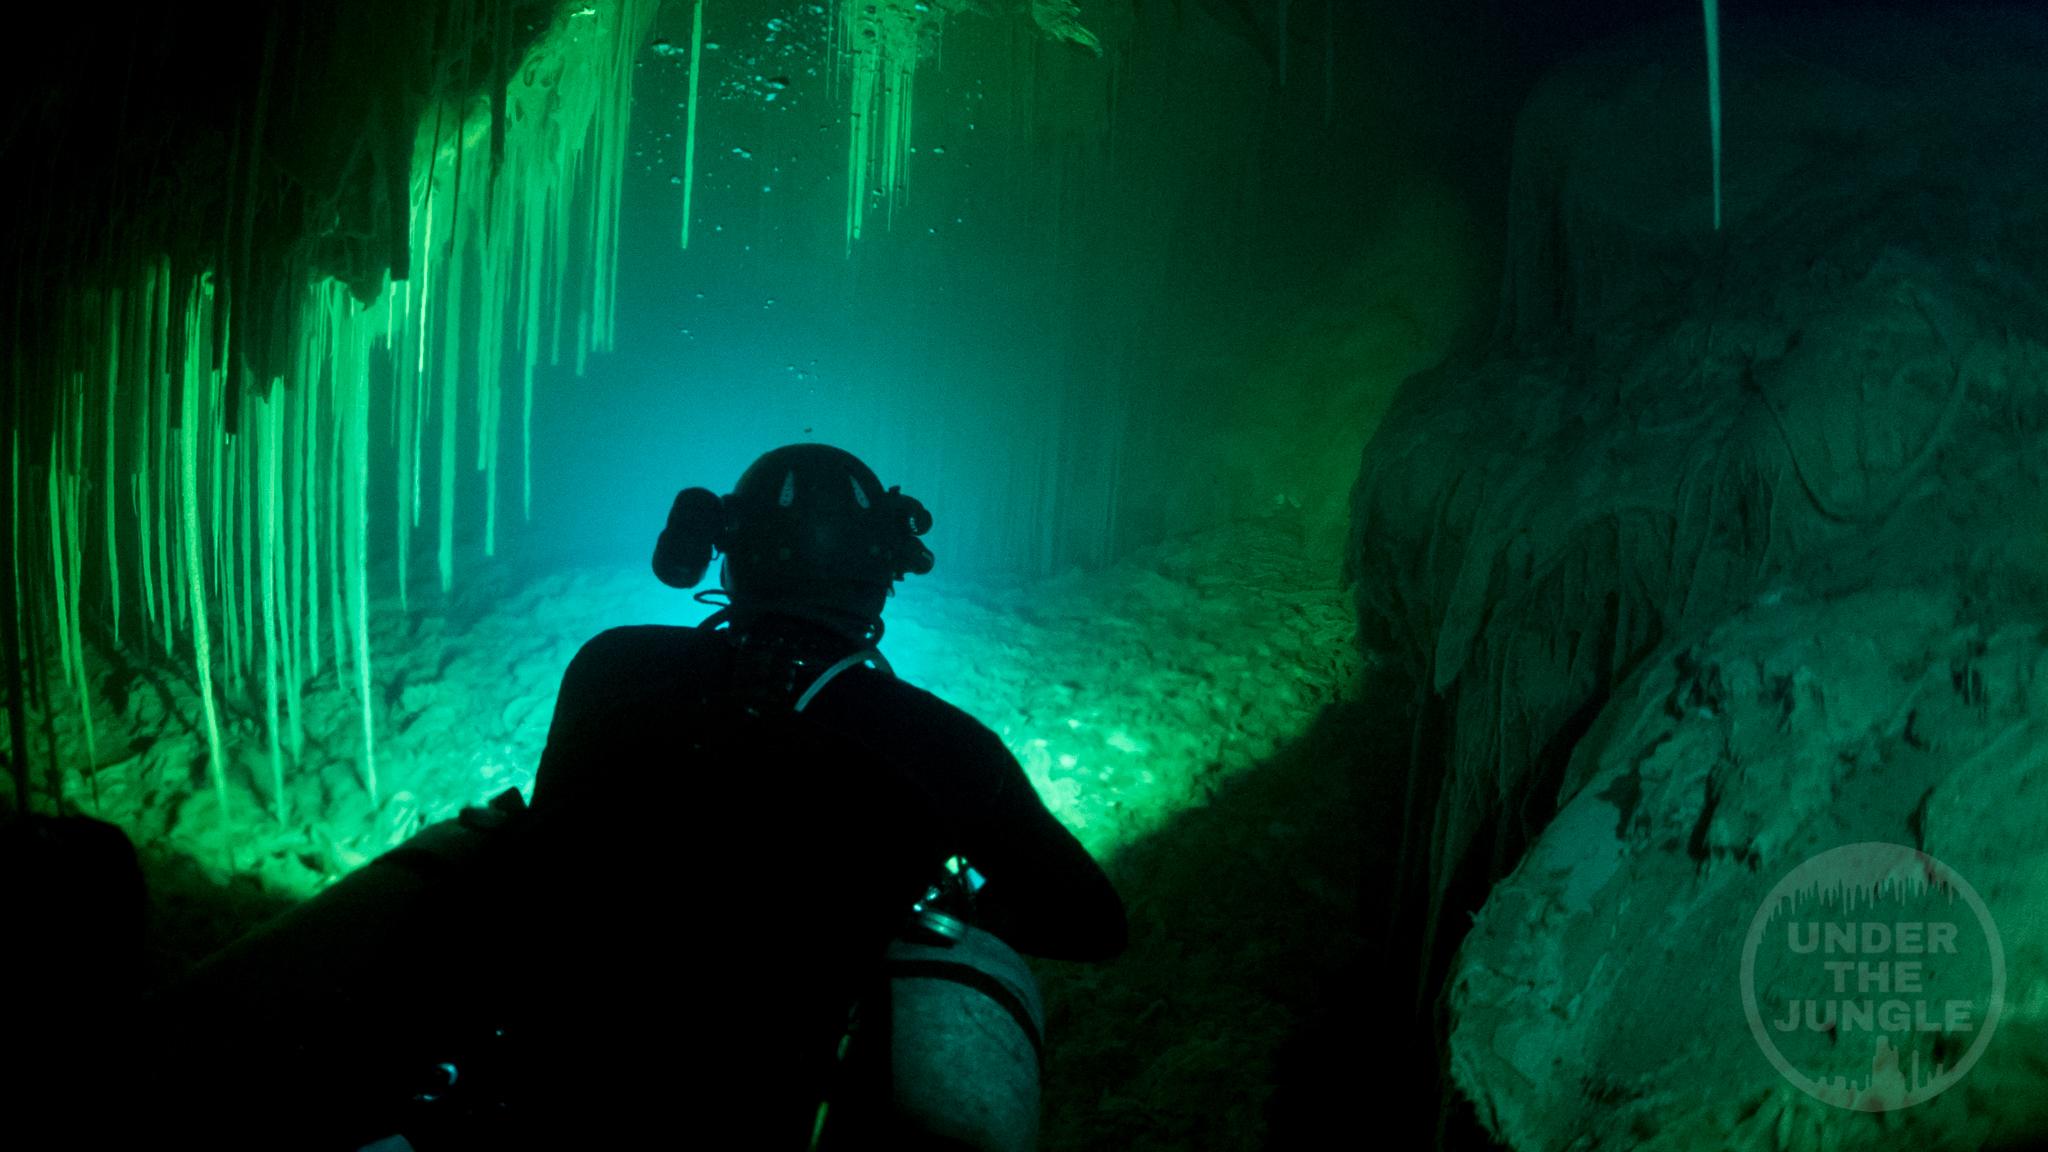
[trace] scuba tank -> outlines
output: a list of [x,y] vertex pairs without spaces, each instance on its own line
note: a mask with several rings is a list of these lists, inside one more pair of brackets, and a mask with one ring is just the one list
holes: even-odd
[[974,926],[974,894],[981,878],[963,858],[948,859],[945,873],[914,906],[904,931],[887,949],[884,963],[891,1017],[890,1074],[893,1119],[896,1127],[961,1142],[981,1152],[1031,1152],[1037,1148],[1045,1012],[1035,979],[1020,955],[999,938]]
[[1021,956],[993,934],[969,926],[960,940],[944,947],[898,939],[887,952],[894,1034],[891,1056],[894,1108],[899,1124],[963,1142],[983,1152],[1029,1152],[1037,1148],[1044,1013],[1036,982]]

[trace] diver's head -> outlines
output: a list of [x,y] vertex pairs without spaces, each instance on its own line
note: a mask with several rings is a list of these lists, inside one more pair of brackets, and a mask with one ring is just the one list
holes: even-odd
[[790,606],[877,622],[893,583],[907,574],[928,574],[935,558],[917,538],[930,529],[932,519],[921,503],[893,488],[884,490],[872,471],[852,454],[824,444],[796,444],[768,452],[746,470],[733,493],[721,498],[699,487],[678,494],[654,553],[654,572],[667,585],[686,589],[700,581],[715,551],[725,556],[724,580],[736,608],[753,604]]

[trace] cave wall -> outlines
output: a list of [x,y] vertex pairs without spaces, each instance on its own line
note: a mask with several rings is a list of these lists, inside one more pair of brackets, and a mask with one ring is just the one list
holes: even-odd
[[[2008,824],[1934,832],[1915,808],[1930,795],[1967,808],[2033,778],[1983,750],[2031,712],[2027,671],[1996,672],[1965,729],[1913,746],[1914,700],[1931,729],[1954,688],[1949,662],[1991,658],[2028,669],[2042,618],[2040,421],[2048,250],[2041,244],[2045,26],[2026,14],[1959,13],[1945,18],[1785,18],[1747,24],[1724,45],[1724,225],[1713,228],[1703,60],[1695,25],[1624,37],[1575,59],[1540,84],[1517,128],[1503,297],[1492,337],[1404,386],[1370,446],[1355,494],[1350,562],[1367,640],[1401,656],[1415,685],[1417,720],[1398,937],[1422,957],[1396,975],[1417,990],[1456,1082],[1487,1129],[1518,1148],[1826,1140],[1873,1147],[2012,1138],[2038,1121],[1995,1097],[2025,1084],[2024,1056],[1898,1124],[1867,1123],[1800,1097],[1756,1051],[1735,994],[1743,928],[1775,878],[1846,837],[1937,849],[1986,876],[2030,876],[2039,836]],[[1992,911],[2031,924],[2032,881],[2012,881]]]

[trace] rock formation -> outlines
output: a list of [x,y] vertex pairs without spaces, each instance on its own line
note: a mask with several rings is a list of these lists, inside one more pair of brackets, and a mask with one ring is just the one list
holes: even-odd
[[[1758,18],[1724,43],[1724,221],[1714,228],[1704,61],[1693,24],[1619,41],[1574,60],[1540,85],[1518,125],[1507,263],[1498,321],[1488,340],[1404,386],[1367,452],[1354,497],[1350,562],[1366,641],[1399,656],[1415,684],[1417,717],[1396,941],[1424,958],[1411,972],[1451,1079],[1489,1132],[1515,1148],[1962,1148],[2037,1139],[2048,1131],[2040,1026],[2048,1009],[2047,812],[2048,668],[2048,453],[2048,22],[1979,12],[1927,23]],[[1804,861],[1845,845],[1903,845],[1907,865],[1759,910]],[[1978,894],[2003,943],[2003,997],[1993,994],[1989,939],[1943,865]],[[1926,921],[1960,924],[1959,952],[1917,953]],[[1907,897],[1950,909],[1915,920],[1880,909]],[[1953,1087],[1911,1104],[1940,1068]],[[1945,1025],[1940,1005],[1957,997],[1972,1005]],[[1901,1023],[1885,994],[1923,1013]]]

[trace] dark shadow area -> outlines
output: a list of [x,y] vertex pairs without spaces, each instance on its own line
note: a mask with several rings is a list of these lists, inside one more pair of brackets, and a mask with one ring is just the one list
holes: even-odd
[[[1108,865],[1130,911],[1131,948],[1106,966],[1036,963],[1048,1005],[1048,1067],[1045,1091],[1044,1147],[1066,1149],[1433,1147],[1438,1129],[1437,1059],[1426,1007],[1415,1000],[1413,934],[1405,946],[1390,934],[1413,723],[1406,713],[1407,687],[1394,675],[1369,675],[1360,698],[1329,705],[1309,729],[1258,768],[1214,788],[1205,807],[1192,809]],[[1450,1148],[1489,1148],[1466,1107]]]
[[259,877],[240,873],[223,883],[208,875],[191,857],[160,845],[140,845],[136,854],[149,894],[149,913],[144,942],[143,968],[145,989],[160,986],[255,928],[297,906],[297,901],[264,889]]
[[1350,964],[1325,978],[1301,1024],[1286,1038],[1275,1058],[1275,1084],[1266,1146],[1273,1149],[1431,1147],[1435,1134],[1438,1079],[1428,1021],[1411,991],[1415,941],[1394,935],[1403,819],[1414,726],[1407,704],[1413,695],[1397,677],[1384,675],[1367,682],[1365,699],[1352,707],[1347,745],[1331,748],[1352,786],[1357,876],[1355,928],[1365,946]]

